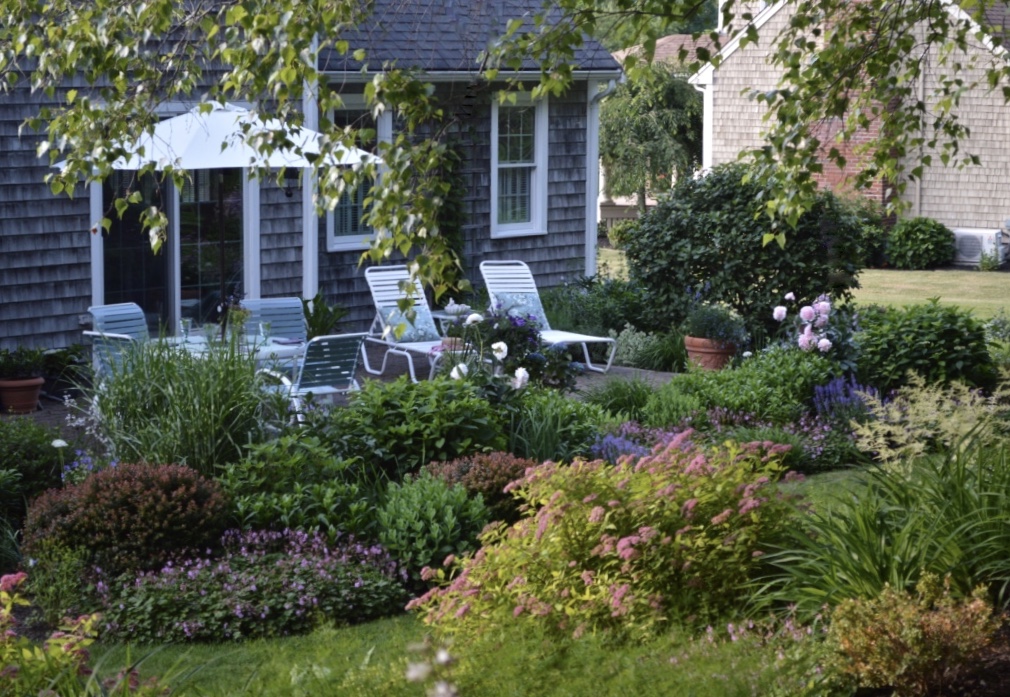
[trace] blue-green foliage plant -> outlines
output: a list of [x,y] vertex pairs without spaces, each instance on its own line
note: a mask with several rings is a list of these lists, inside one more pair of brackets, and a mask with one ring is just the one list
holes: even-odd
[[103,607],[104,636],[111,640],[150,643],[215,642],[287,635],[309,631],[323,622],[342,624],[362,622],[392,614],[403,608],[405,573],[383,548],[344,538],[330,544],[322,536],[293,531],[246,532],[228,531],[221,540],[223,555],[188,557],[151,572],[102,584],[98,588]]
[[405,474],[416,472],[431,460],[449,460],[475,452],[500,450],[504,444],[504,425],[501,414],[482,396],[478,387],[465,381],[439,377],[433,380],[413,383],[404,376],[392,382],[368,381],[359,392],[352,393],[348,407],[310,414],[307,421],[309,430],[339,457],[346,459],[360,459],[365,465],[363,472],[367,479],[400,481]]
[[649,324],[636,325],[639,329],[662,331],[683,321],[693,299],[689,289],[707,287],[705,301],[726,303],[740,313],[752,335],[773,334],[777,326],[769,311],[787,291],[808,299],[826,291],[836,300],[849,297],[861,259],[857,233],[859,221],[829,193],[820,194],[810,211],[799,219],[784,247],[767,243],[766,235],[775,234],[764,208],[765,191],[756,179],[744,181],[748,170],[739,165],[719,166],[702,178],[682,177],[671,194],[641,218],[626,243],[631,280],[642,287]]
[[401,484],[391,483],[386,493],[385,503],[376,512],[379,530],[378,539],[393,556],[397,558],[414,580],[419,581],[423,567],[440,566],[448,556],[476,551],[478,534],[489,521],[489,513],[479,493],[471,497],[461,484],[450,484],[423,469],[419,475],[407,477]]
[[322,533],[332,542],[343,532],[365,537],[372,533],[375,521],[374,508],[376,493],[369,484],[364,463],[359,460],[345,460],[338,457],[317,438],[300,431],[283,435],[274,441],[252,446],[241,462],[227,465],[218,479],[230,497],[233,513],[237,522],[245,530],[281,530],[288,529]]
[[860,313],[861,330],[854,336],[859,350],[858,375],[861,383],[871,385],[884,393],[907,384],[909,372],[918,374],[928,383],[945,383],[956,380],[978,387],[991,388],[996,381],[996,371],[987,346],[985,325],[968,311],[952,306],[940,305],[936,297],[928,302],[899,308],[869,308]]
[[672,427],[687,417],[701,418],[702,422],[694,425],[704,427],[704,411],[719,407],[730,412],[750,414],[775,426],[798,420],[809,407],[816,386],[830,382],[838,368],[827,358],[816,352],[805,352],[794,348],[772,347],[743,362],[739,367],[718,371],[696,370],[676,375],[652,395],[644,410],[644,422],[651,427]]

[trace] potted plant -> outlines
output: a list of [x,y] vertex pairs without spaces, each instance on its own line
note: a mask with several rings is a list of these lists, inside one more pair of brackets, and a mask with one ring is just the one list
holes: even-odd
[[3,411],[22,414],[34,411],[38,404],[41,390],[44,380],[42,376],[44,367],[43,354],[42,349],[33,349],[22,346],[12,351],[6,349],[0,350],[0,407]]
[[746,341],[747,333],[742,318],[730,308],[719,304],[703,303],[695,306],[689,313],[683,326],[684,340],[689,360],[702,369],[715,370],[722,369],[736,352],[738,347]]

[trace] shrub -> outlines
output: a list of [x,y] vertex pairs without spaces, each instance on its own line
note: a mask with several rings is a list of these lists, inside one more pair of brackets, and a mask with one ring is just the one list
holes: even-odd
[[277,530],[289,529],[323,533],[332,542],[340,532],[369,536],[374,528],[374,495],[370,488],[361,482],[367,475],[361,462],[340,459],[322,445],[319,439],[302,433],[284,435],[273,441],[251,447],[245,458],[239,463],[228,465],[220,477],[221,484],[232,502],[232,508],[239,523],[244,529]]
[[43,426],[28,416],[15,416],[0,420],[0,468],[17,474],[0,489],[3,494],[2,503],[5,518],[19,528],[25,514],[26,501],[46,490],[60,485],[62,449],[53,445],[59,442],[59,434],[56,429]]
[[495,452],[491,453],[478,453],[448,462],[431,462],[426,467],[426,471],[450,485],[461,484],[471,497],[480,494],[489,513],[490,519],[511,523],[518,520],[518,501],[504,490],[507,484],[523,477],[529,468],[535,467],[539,464],[536,460],[520,458],[506,452]]
[[903,475],[876,468],[867,471],[858,497],[838,497],[827,512],[812,511],[792,528],[782,550],[766,557],[772,569],[766,581],[764,598],[794,604],[801,617],[813,617],[825,604],[833,606],[845,599],[877,597],[888,584],[897,592],[912,591],[924,573],[946,574],[955,597],[969,597],[977,586],[984,584],[1002,609],[1010,605],[1010,563],[1005,552],[1010,542],[1010,532],[1004,522],[1010,513],[1010,464],[1005,446],[957,448],[945,458],[922,458]]
[[544,465],[511,486],[529,506],[523,520],[511,527],[493,526],[481,536],[482,549],[472,557],[454,563],[454,578],[409,605],[424,612],[425,620],[448,632],[468,635],[517,622],[533,622],[555,633],[574,635],[606,631],[618,636],[645,637],[680,620],[699,625],[737,606],[765,544],[773,543],[788,522],[790,506],[773,491],[770,481],[781,472],[778,449],[764,450],[757,444],[706,451],[692,445],[686,432],[652,455],[612,467],[599,461]]
[[79,609],[82,600],[81,579],[85,577],[87,557],[86,551],[80,548],[73,549],[49,540],[44,540],[35,547],[30,563],[31,575],[27,580],[26,587],[46,623],[55,627],[64,617],[70,616],[75,608]]
[[596,336],[605,336],[611,331],[618,331],[629,322],[633,324],[639,322],[645,307],[640,289],[630,281],[600,276],[580,278],[546,290],[541,294],[547,319],[553,327]]
[[858,268],[857,219],[845,211],[831,194],[820,194],[810,211],[798,220],[784,247],[767,243],[766,235],[772,234],[771,221],[764,211],[764,193],[758,180],[743,181],[747,171],[739,165],[719,166],[703,178],[680,178],[673,192],[639,220],[626,245],[631,280],[642,287],[648,322],[635,325],[645,330],[661,330],[682,322],[692,301],[689,289],[707,287],[705,301],[726,303],[740,313],[752,334],[773,333],[776,327],[767,309],[775,305],[775,299],[792,290],[798,297],[813,297],[826,290],[833,298],[848,297]]
[[109,374],[101,383],[86,414],[116,460],[185,464],[209,476],[220,466],[241,459],[243,446],[268,439],[271,420],[279,412],[286,414],[286,410],[260,388],[255,359],[234,340],[219,349],[196,355],[161,342],[151,342],[140,344],[123,353],[121,362],[109,365]]
[[413,383],[404,375],[394,382],[368,381],[359,392],[352,393],[348,407],[309,417],[313,432],[345,459],[359,458],[374,469],[374,473],[398,482],[406,473],[416,472],[430,460],[450,460],[474,452],[501,449],[504,443],[503,426],[496,410],[480,396],[478,388],[466,382],[443,378]]
[[999,625],[985,597],[985,588],[977,589],[970,600],[958,601],[951,597],[948,587],[941,585],[935,574],[925,574],[917,585],[915,595],[887,586],[877,598],[844,600],[832,613],[827,639],[828,647],[832,652],[829,668],[849,678],[860,687],[872,688],[893,687],[896,695],[947,694],[960,684],[966,672],[977,666]]
[[406,478],[402,484],[391,483],[386,495],[386,501],[376,514],[379,526],[379,540],[404,566],[413,579],[419,579],[421,569],[434,563],[440,563],[449,555],[460,555],[475,549],[477,537],[488,520],[488,513],[480,493],[471,498],[463,486],[449,484],[423,470],[420,475]]
[[547,460],[568,461],[575,457],[586,454],[597,433],[597,425],[606,419],[606,413],[600,407],[569,398],[552,390],[527,390],[523,399],[521,411],[512,428],[509,451],[520,457],[533,459],[541,462]]
[[877,308],[863,313],[861,319],[862,329],[856,336],[859,352],[859,381],[873,386],[885,393],[906,383],[909,371],[921,375],[927,383],[961,380],[978,387],[989,387],[995,382],[995,370],[987,349],[984,325],[967,311],[951,306],[942,306],[935,297],[927,303],[900,308]]
[[644,380],[639,378],[632,379],[612,378],[599,385],[588,389],[583,396],[585,402],[599,406],[615,416],[621,414],[626,419],[637,421],[641,420],[642,413],[653,391],[652,385]]
[[693,411],[721,408],[729,412],[750,414],[759,419],[775,425],[795,421],[802,415],[812,398],[815,386],[831,381],[836,369],[830,360],[819,354],[778,347],[774,347],[759,353],[736,369],[717,371],[696,371],[675,375],[668,384],[657,390],[646,406],[644,420],[649,426],[666,427],[676,425]]
[[24,535],[26,555],[32,555],[45,544],[87,550],[89,562],[97,565],[111,576],[127,571],[156,568],[183,550],[203,548],[217,540],[227,521],[228,504],[218,484],[201,476],[193,469],[179,465],[120,464],[88,477],[80,484],[46,492],[29,506]]
[[950,263],[954,259],[955,249],[955,235],[951,230],[938,221],[923,217],[900,220],[891,231],[887,243],[887,255],[890,262],[899,269],[928,269]]
[[347,538],[328,545],[321,536],[298,532],[227,532],[221,542],[225,554],[219,558],[196,556],[103,588],[105,635],[113,640],[160,643],[194,641],[221,641],[293,634],[309,630],[324,620],[341,624],[367,621],[399,611],[405,598],[402,570],[381,547],[363,545]]

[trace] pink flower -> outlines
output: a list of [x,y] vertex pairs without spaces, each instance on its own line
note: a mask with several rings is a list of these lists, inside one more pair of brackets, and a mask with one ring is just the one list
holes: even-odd
[[27,577],[26,572],[17,572],[19,573],[5,575],[0,578],[0,591],[10,593],[14,591],[24,582]]
[[814,346],[814,336],[804,333],[798,337],[798,342],[799,348],[805,351],[810,351]]
[[816,313],[813,307],[809,306],[805,306],[800,309],[799,314],[802,320],[809,323],[815,319]]
[[787,311],[786,307],[782,306],[776,306],[773,311],[773,317],[776,321],[781,322],[785,319],[787,315]]
[[796,298],[794,293],[793,292],[789,292],[785,294],[784,299],[787,301],[791,302],[795,301]]
[[815,303],[814,308],[817,314],[822,316],[826,316],[830,315],[831,309],[831,304],[827,300]]
[[599,523],[603,521],[605,514],[605,509],[601,506],[596,506],[590,511],[589,518],[589,523]]
[[693,514],[693,510],[699,501],[693,497],[684,503],[681,509],[681,515],[690,520]]
[[714,525],[720,525],[726,522],[733,513],[733,509],[727,508],[721,513],[711,519],[711,523]]
[[817,346],[818,350],[823,353],[828,351],[832,348],[832,344],[830,340],[826,338],[823,338],[818,341]]

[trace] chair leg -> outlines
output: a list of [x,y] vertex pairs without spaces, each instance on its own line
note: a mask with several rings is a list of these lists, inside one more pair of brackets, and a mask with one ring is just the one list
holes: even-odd
[[368,373],[374,375],[382,375],[385,371],[389,354],[391,350],[387,348],[387,350],[383,356],[382,366],[377,370],[373,369],[369,362],[366,347],[366,343],[362,343],[361,352],[362,352],[363,366]]
[[602,367],[595,365],[591,362],[587,343],[583,342],[582,345],[587,369],[596,372],[605,373],[609,371],[616,353],[616,342],[606,342],[610,348],[608,354],[606,366]]

